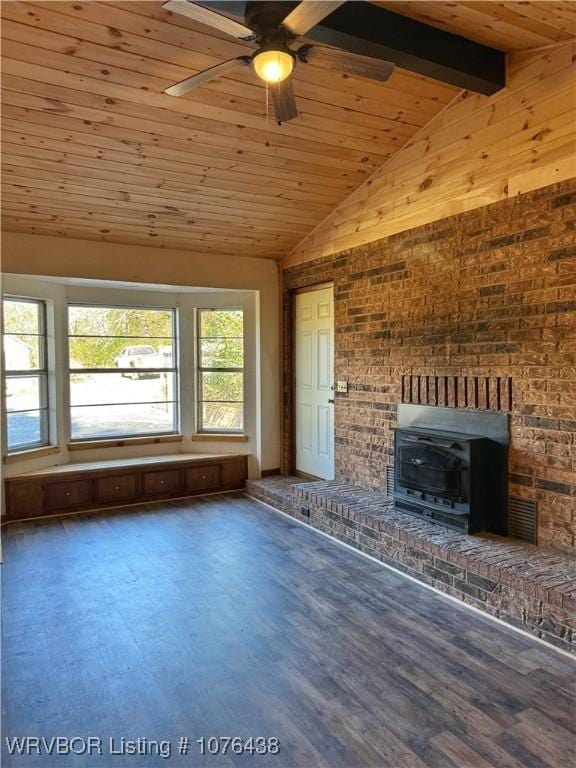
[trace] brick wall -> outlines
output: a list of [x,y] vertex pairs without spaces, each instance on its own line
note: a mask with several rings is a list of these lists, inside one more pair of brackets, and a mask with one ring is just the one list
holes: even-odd
[[575,548],[576,497],[576,179],[419,227],[340,254],[284,270],[284,471],[292,470],[292,290],[333,279],[335,298],[335,378],[349,381],[349,394],[335,396],[336,476],[367,488],[383,488],[386,465],[392,462],[393,436],[397,404],[401,401],[403,375],[510,377],[512,385],[510,476],[510,493],[537,501],[539,513],[539,544],[567,549]]

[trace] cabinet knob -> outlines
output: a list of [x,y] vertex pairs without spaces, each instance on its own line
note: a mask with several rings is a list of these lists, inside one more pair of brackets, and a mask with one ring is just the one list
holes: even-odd
[[164,485],[165,484],[165,480],[160,480],[160,485]]
[[71,493],[72,492],[69,491],[65,492],[65,496],[68,497],[72,496],[71,495]]
[[204,474],[201,476],[204,481],[206,479],[206,475]]
[[120,487],[121,486],[118,485],[114,486],[114,490],[118,491],[119,489],[120,491]]

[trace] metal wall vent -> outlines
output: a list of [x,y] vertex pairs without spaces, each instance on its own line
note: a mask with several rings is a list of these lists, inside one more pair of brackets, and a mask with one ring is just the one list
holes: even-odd
[[417,404],[435,406],[474,409],[508,412],[512,410],[513,400],[512,381],[511,377],[478,376],[423,374],[410,373],[402,375],[401,382],[401,402],[407,404]]
[[538,524],[537,505],[535,501],[511,496],[509,499],[509,535],[537,544],[537,530]]
[[385,488],[387,496],[392,496],[394,489],[394,466],[395,465],[391,464],[386,466],[385,481],[386,479]]

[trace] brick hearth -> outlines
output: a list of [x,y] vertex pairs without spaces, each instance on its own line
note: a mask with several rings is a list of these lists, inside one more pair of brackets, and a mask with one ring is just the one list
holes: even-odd
[[395,509],[391,498],[377,491],[366,490],[344,481],[322,481],[306,483],[294,476],[276,476],[247,482],[247,493],[423,582],[566,650],[576,651],[576,563],[571,555],[543,549],[517,540],[490,535],[472,536],[442,528],[432,523],[416,519]]

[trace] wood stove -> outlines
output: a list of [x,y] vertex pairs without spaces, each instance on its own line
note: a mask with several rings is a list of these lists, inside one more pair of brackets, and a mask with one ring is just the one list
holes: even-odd
[[[503,535],[507,535],[507,450],[502,441],[486,435],[469,433],[445,428],[446,420],[444,411],[455,410],[420,406],[409,406],[422,409],[418,418],[408,425],[400,425],[395,431],[394,497],[397,507],[401,510],[450,528],[469,533],[485,530]],[[447,424],[454,427],[459,418],[451,414]],[[478,429],[478,418],[472,421]]]

